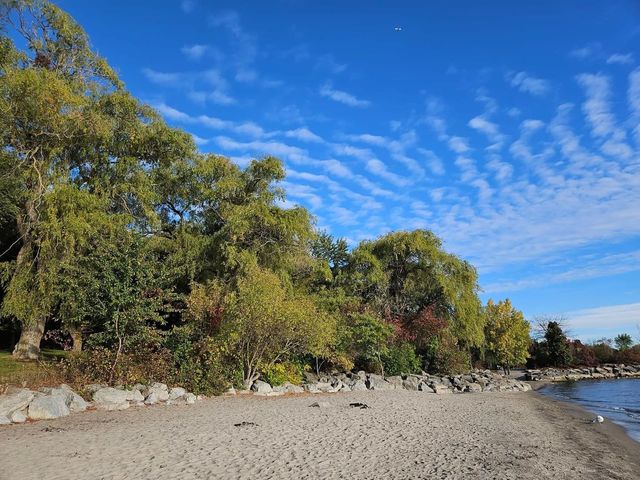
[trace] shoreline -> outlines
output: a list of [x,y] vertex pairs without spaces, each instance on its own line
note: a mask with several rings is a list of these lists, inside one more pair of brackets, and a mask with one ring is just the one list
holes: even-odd
[[[95,411],[53,420],[0,428],[0,441],[4,459],[0,479],[25,478],[70,479],[101,478],[117,479],[194,478],[352,478],[356,479],[459,478],[537,479],[542,478],[596,478],[635,479],[640,468],[640,444],[631,439],[622,428],[612,423],[589,424],[592,415],[581,407],[531,392],[507,392],[441,395],[397,390],[269,397],[247,396],[209,398],[194,405],[154,406],[117,412]],[[352,402],[366,403],[370,409],[350,408]],[[314,401],[322,405],[318,408],[309,407]]]
[[[603,424],[589,424],[593,418],[597,415],[579,404],[554,398],[543,394],[539,391],[546,385],[542,385],[533,389],[530,394],[541,403],[540,410],[545,413],[553,415],[558,411],[562,412],[572,419],[574,424],[578,425],[582,423],[592,425],[591,431],[593,436],[623,453],[630,461],[636,465],[637,471],[640,471],[640,443],[631,437],[624,427],[606,418]],[[550,381],[548,384],[555,383]]]

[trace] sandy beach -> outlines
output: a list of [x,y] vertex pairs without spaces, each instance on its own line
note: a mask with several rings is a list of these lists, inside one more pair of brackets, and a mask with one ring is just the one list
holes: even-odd
[[[595,425],[587,422],[592,415],[578,408],[542,397],[536,392],[452,395],[439,395],[402,391],[262,398],[258,397],[217,397],[190,406],[176,405],[132,409],[121,412],[89,412],[56,420],[0,428],[1,479],[148,479],[169,478],[192,479],[234,478],[289,479],[324,479],[493,478],[500,479],[551,478],[636,479],[640,468],[640,445],[630,439],[614,424]],[[369,409],[351,408],[350,402],[365,402]],[[328,402],[324,408],[309,407],[313,402]],[[247,421],[256,425],[234,426]]]

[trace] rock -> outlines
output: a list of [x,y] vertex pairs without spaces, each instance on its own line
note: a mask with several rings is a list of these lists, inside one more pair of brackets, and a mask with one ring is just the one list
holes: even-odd
[[140,402],[144,401],[144,398],[140,392],[136,390],[131,391],[118,389],[110,387],[106,387],[96,391],[93,395],[93,400],[97,408],[104,410],[121,410],[129,408],[129,401],[134,402]]
[[23,411],[17,411],[13,412],[10,418],[11,422],[14,423],[22,423],[26,422],[27,418],[27,417]]
[[352,391],[366,391],[367,389],[366,382],[359,378],[357,380],[350,384],[350,387]]
[[187,392],[184,388],[180,387],[173,387],[169,392],[169,400],[175,400],[180,399],[185,396]]
[[381,391],[390,390],[394,390],[395,386],[385,380],[382,376],[373,374],[369,374],[366,385],[369,390],[377,390]]
[[13,394],[0,396],[0,417],[10,418],[13,412],[26,409],[30,403],[34,398],[34,392],[27,389],[20,389]]
[[321,393],[317,386],[317,383],[307,383],[306,385],[305,383],[303,387],[307,392],[312,393]]
[[230,396],[236,395],[236,391],[234,387],[230,387],[223,395]]
[[156,402],[166,402],[169,398],[169,393],[167,385],[160,383],[156,382],[149,387],[147,391],[147,397],[152,394],[155,394]]
[[394,386],[395,389],[402,389],[403,387],[403,380],[401,376],[389,376],[391,377],[386,377],[385,380],[389,383]]
[[309,406],[309,407],[318,408],[329,408],[332,406],[329,402],[323,401],[318,401],[320,402],[315,402],[310,405]]
[[144,392],[147,391],[147,386],[139,383],[136,384],[132,386],[132,390],[137,390],[141,392],[144,396]]
[[433,392],[437,394],[446,394],[453,393],[453,391],[448,387],[444,385],[442,385],[436,384],[438,385],[433,385],[432,388]]
[[258,394],[266,394],[272,392],[272,388],[271,385],[265,382],[260,380],[257,380],[252,384],[251,389],[252,391]]
[[71,413],[81,412],[86,410],[89,405],[81,396],[76,393],[66,384],[62,384],[59,388],[54,388],[50,390],[50,395],[56,395],[60,396],[64,398],[65,402]]
[[294,385],[289,382],[285,382],[284,384],[277,386],[276,386],[272,388],[273,392],[290,393],[302,393],[305,391],[304,388],[297,385]]
[[184,395],[184,397],[186,404],[195,404],[197,396],[192,393],[189,392]]
[[10,419],[5,416],[0,416],[0,425],[8,425],[12,423]]
[[41,395],[33,399],[29,405],[28,410],[28,417],[33,420],[54,419],[61,417],[68,416],[70,411],[66,403],[66,398],[62,395]]
[[475,383],[470,383],[465,386],[465,387],[463,391],[465,392],[474,393],[478,393],[482,392],[482,388],[479,384]]
[[402,387],[407,390],[414,391],[418,391],[420,383],[420,379],[418,377],[412,376],[408,376],[402,383]]
[[319,382],[315,384],[317,389],[321,391],[322,392],[333,392],[334,388],[332,384],[328,382]]
[[147,405],[153,405],[159,402],[158,396],[156,392],[151,392],[153,393],[148,394],[144,402]]

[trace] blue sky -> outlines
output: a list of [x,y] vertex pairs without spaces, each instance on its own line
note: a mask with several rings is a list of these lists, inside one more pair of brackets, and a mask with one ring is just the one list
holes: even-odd
[[640,3],[635,1],[491,2],[463,1],[315,1],[227,2],[196,0],[149,2],[63,0],[58,2],[86,28],[96,49],[109,60],[135,95],[156,107],[170,124],[189,130],[203,151],[226,154],[240,164],[268,153],[286,162],[288,203],[305,205],[316,217],[318,226],[352,243],[399,229],[429,228],[442,237],[446,248],[477,265],[484,299],[509,297],[527,316],[558,313],[567,317],[573,335],[586,340],[627,332],[640,336],[640,127]]

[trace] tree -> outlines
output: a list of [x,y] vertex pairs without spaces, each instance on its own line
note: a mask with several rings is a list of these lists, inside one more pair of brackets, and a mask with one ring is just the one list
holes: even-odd
[[478,295],[477,273],[469,263],[443,251],[440,239],[431,232],[423,229],[410,232],[397,232],[386,235],[374,241],[362,242],[353,252],[342,276],[342,281],[350,291],[359,296],[366,302],[376,307],[382,316],[389,320],[398,319],[409,322],[425,308],[431,308],[434,315],[446,321],[450,332],[463,348],[482,345],[484,318],[481,314],[481,305]]
[[633,340],[630,334],[623,333],[616,336],[614,340],[616,347],[619,351],[624,351],[630,348],[633,344]]
[[367,313],[352,314],[350,319],[351,323],[350,328],[353,345],[356,355],[362,362],[377,364],[380,370],[381,376],[385,375],[383,359],[389,352],[390,340],[393,334],[393,327],[377,317]]
[[509,299],[495,303],[490,298],[485,309],[486,322],[485,327],[486,351],[496,363],[502,365],[506,373],[510,374],[510,366],[522,364],[527,360],[530,341],[530,326],[520,311],[514,309]]
[[570,358],[567,338],[560,324],[554,320],[547,323],[543,342],[542,344],[548,365],[556,367],[563,367],[570,363]]
[[330,343],[335,335],[335,325],[330,318],[320,312],[309,297],[291,292],[276,274],[257,267],[253,267],[244,272],[237,280],[237,285],[224,301],[224,313],[221,329],[221,336],[242,365],[244,386],[248,389],[260,374],[260,368],[267,368],[291,354],[298,353],[313,353],[322,350],[323,346]]
[[[56,309],[56,291],[62,266],[68,258],[79,254],[75,247],[68,250],[57,247],[83,245],[94,219],[87,219],[85,228],[73,220],[78,208],[69,209],[69,195],[79,197],[94,215],[124,215],[128,217],[127,225],[142,230],[158,223],[154,205],[156,195],[149,171],[161,164],[174,162],[192,152],[195,147],[188,134],[168,128],[154,111],[142,105],[125,92],[120,81],[105,61],[91,51],[86,34],[72,18],[50,2],[39,0],[4,1],[0,10],[0,178],[10,178],[13,184],[8,201],[1,204],[3,218],[10,216],[15,220],[19,249],[14,261],[0,257],[5,279],[5,294],[0,315],[20,322],[22,329],[20,339],[14,350],[14,356],[20,359],[37,359],[46,321]],[[27,49],[19,50],[11,39],[18,36]],[[50,228],[54,223],[64,228]]]

